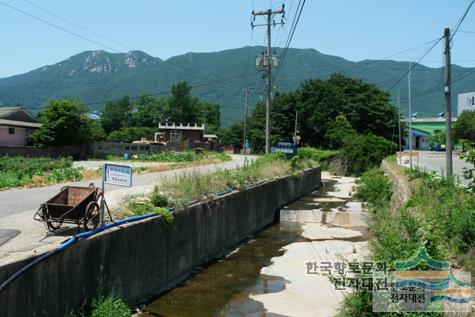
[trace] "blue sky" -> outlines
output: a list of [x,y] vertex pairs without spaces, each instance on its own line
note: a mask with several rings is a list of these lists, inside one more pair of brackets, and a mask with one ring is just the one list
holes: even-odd
[[[191,51],[198,52],[207,52],[252,45],[264,45],[264,28],[258,28],[251,32],[250,25],[250,14],[252,10],[279,6],[283,1],[257,0],[217,0],[187,1],[137,0],[133,1],[91,0],[72,1],[58,0],[28,0],[63,17],[124,44],[127,48],[68,24],[42,11],[23,0],[0,0],[20,9],[120,51],[126,51],[130,48],[144,51],[156,57],[165,58]],[[291,46],[301,48],[314,48],[324,53],[343,57],[349,60],[378,59],[442,36],[444,26],[453,27],[467,6],[469,0],[400,0],[396,1],[382,0],[307,0],[298,28]],[[0,37],[2,42],[0,77],[23,73],[47,64],[52,64],[85,50],[105,49],[100,46],[68,34],[15,11],[0,4]],[[475,67],[475,33],[458,33],[453,44],[453,60],[456,64]],[[427,66],[438,67],[442,66],[442,48],[439,44],[424,61]],[[473,8],[460,29],[475,32],[475,8]],[[299,0],[286,0],[289,23]],[[395,60],[407,60],[422,55],[423,49],[405,55],[395,56]],[[275,29],[274,37],[277,43],[281,43],[290,24],[284,29]]]

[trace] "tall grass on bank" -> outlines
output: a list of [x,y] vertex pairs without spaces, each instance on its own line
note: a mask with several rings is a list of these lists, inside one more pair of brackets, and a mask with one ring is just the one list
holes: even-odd
[[313,166],[315,162],[305,159],[294,158],[289,161],[284,155],[278,154],[268,154],[256,160],[251,163],[247,163],[242,167],[230,170],[226,169],[204,174],[199,172],[181,173],[171,178],[165,180],[155,187],[153,192],[149,198],[144,201],[132,201],[128,207],[135,214],[150,212],[160,207],[174,207],[177,209],[181,209],[194,202],[206,200],[215,197],[216,194],[231,189],[239,189],[256,184],[261,181],[291,174],[299,170]]
[[[389,188],[389,180],[380,170],[370,170],[363,175],[356,194],[367,201],[371,220],[369,224],[369,230],[371,237],[369,243],[373,260],[380,261],[387,261],[391,268],[395,260],[403,260],[409,258],[418,251],[423,245],[431,257],[440,260],[449,260],[452,267],[470,271],[474,264],[475,241],[475,194],[454,184],[453,180],[438,177],[419,171],[410,175],[413,180],[413,193],[408,202],[396,211],[391,211]],[[371,302],[372,298],[371,293],[358,291],[346,297],[340,310],[339,316],[381,316],[372,312]],[[408,313],[392,314],[388,313],[384,316],[444,316],[440,313]],[[425,269],[419,266],[415,269]]]
[[72,159],[68,158],[57,159],[45,158],[30,158],[18,156],[0,156],[0,189],[31,185],[37,185],[45,183],[54,183],[66,181],[77,181],[82,179],[83,169],[72,167]]

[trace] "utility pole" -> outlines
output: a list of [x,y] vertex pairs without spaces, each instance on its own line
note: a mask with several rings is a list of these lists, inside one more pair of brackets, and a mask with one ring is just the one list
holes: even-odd
[[[285,8],[283,4],[280,9],[276,10],[271,9],[260,11],[253,11],[252,13],[254,22],[256,16],[264,16],[266,19],[266,24],[255,25],[252,21],[251,26],[253,28],[257,26],[267,26],[267,49],[266,54],[261,56],[256,59],[256,64],[259,69],[265,71],[266,84],[267,88],[266,109],[265,150],[266,154],[270,152],[270,109],[272,101],[272,67],[277,66],[277,57],[272,54],[271,37],[272,26],[280,25],[284,24],[283,18],[285,14]],[[281,22],[275,22],[274,17],[276,15],[281,15]]]
[[444,52],[445,56],[445,84],[444,88],[445,100],[445,107],[446,129],[446,176],[450,178],[453,174],[452,151],[451,125],[452,123],[451,100],[451,66],[450,43],[450,29],[446,27],[444,31],[445,41],[445,48]]
[[297,134],[298,118],[298,110],[296,110],[295,116],[294,133],[293,142],[294,140],[294,145],[297,145]]
[[401,114],[400,107],[400,90],[398,89],[397,101],[398,119],[398,157],[399,161],[398,164],[401,164],[401,121],[400,112]]
[[412,151],[412,113],[411,86],[411,63],[409,63],[408,80],[408,101],[409,121],[409,150],[410,162],[410,166],[411,170],[413,168]]
[[248,87],[242,90],[246,91],[245,92],[245,96],[244,115],[244,124],[243,143],[243,154],[246,154],[246,143],[247,129],[248,111],[248,101],[249,91],[254,88],[250,87]]

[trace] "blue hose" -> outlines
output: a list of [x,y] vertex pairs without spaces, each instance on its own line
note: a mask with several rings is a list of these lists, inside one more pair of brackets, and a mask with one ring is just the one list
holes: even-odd
[[[65,250],[79,240],[88,238],[94,235],[110,228],[118,226],[124,224],[142,220],[154,217],[158,217],[161,215],[157,213],[152,213],[148,214],[135,216],[116,221],[95,229],[72,236],[71,238],[62,243],[56,248],[40,256],[29,263],[16,272],[12,275],[0,285],[0,292],[3,290],[17,278],[22,274],[36,265],[47,258],[58,252]],[[175,207],[167,209],[171,212],[175,211]]]
[[[88,238],[110,228],[118,226],[124,224],[142,220],[154,217],[161,216],[157,213],[151,213],[149,214],[135,216],[127,218],[110,223],[98,228],[72,236],[71,238],[64,242],[56,248],[40,256],[16,272],[12,275],[0,285],[0,292],[3,290],[17,278],[22,274],[42,261],[56,253],[64,250],[79,240]],[[216,193],[217,196],[221,196],[231,192],[235,189],[229,188],[221,192]],[[167,208],[171,212],[175,211],[175,208]],[[197,200],[190,203],[191,204],[198,202]]]

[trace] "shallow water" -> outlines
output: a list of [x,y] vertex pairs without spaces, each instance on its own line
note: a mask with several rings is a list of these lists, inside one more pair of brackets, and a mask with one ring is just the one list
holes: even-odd
[[[271,264],[271,258],[284,255],[282,247],[296,242],[309,241],[302,237],[302,225],[297,221],[286,221],[293,210],[311,210],[321,208],[320,211],[327,211],[344,205],[348,201],[324,203],[315,203],[311,199],[325,197],[326,193],[333,190],[333,182],[326,182],[323,188],[300,200],[288,206],[281,211],[281,221],[260,232],[255,238],[244,244],[240,248],[221,260],[212,264],[191,278],[182,285],[166,293],[143,309],[148,313],[144,316],[181,316],[185,317],[214,316],[224,316],[228,317],[243,316],[281,316],[276,314],[267,313],[262,303],[249,298],[249,294],[262,294],[279,292],[285,289],[286,282],[283,278],[261,274],[261,269]],[[322,221],[324,216],[327,212],[323,212]]]

